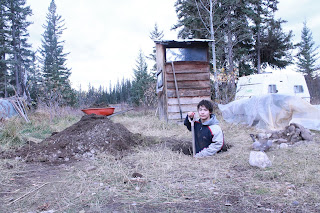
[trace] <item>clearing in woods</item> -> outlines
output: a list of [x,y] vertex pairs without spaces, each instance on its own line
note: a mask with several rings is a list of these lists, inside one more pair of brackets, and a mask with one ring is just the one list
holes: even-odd
[[297,143],[285,149],[273,148],[267,153],[273,164],[270,168],[260,169],[249,165],[248,160],[252,142],[249,134],[258,134],[257,130],[246,126],[221,123],[227,143],[232,147],[226,152],[200,160],[192,158],[189,154],[191,143],[191,134],[183,125],[165,124],[157,119],[152,113],[128,113],[111,119],[102,116],[90,115],[83,116],[80,121],[60,132],[54,133],[40,143],[29,142],[24,146],[14,151],[1,153],[0,165],[1,169],[0,198],[2,212],[128,212],[256,212],[316,212],[320,210],[320,183],[319,179],[320,163],[319,156],[320,132],[312,132],[313,141]]

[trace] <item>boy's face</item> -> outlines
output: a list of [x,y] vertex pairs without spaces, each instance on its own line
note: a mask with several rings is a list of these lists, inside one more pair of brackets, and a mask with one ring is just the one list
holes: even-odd
[[204,106],[200,106],[198,110],[199,116],[202,122],[204,122],[210,119],[210,113],[208,109]]

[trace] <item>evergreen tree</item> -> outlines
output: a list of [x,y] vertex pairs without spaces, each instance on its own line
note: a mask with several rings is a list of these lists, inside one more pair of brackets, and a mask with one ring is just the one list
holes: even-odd
[[0,0],[0,85],[1,97],[7,97],[8,95],[7,91],[8,81],[7,83],[8,77],[8,62],[6,59],[7,54],[8,56],[9,50],[9,45],[8,36],[9,32],[7,8],[7,4],[6,0]]
[[108,98],[107,102],[108,100],[108,103],[112,103],[113,99],[112,95],[111,97],[112,91],[112,83],[110,79],[109,84]]
[[281,24],[285,22],[281,20],[271,20],[267,27],[265,36],[261,40],[261,50],[260,52],[261,56],[260,58],[262,67],[266,67],[268,65],[274,68],[278,68],[282,69],[292,63],[292,57],[290,51],[294,47],[292,41],[291,43],[292,37],[292,30],[287,34],[282,31]]
[[47,94],[55,94],[57,97],[49,97],[49,99],[53,99],[56,101],[62,101],[63,104],[68,103],[70,104],[74,99],[74,94],[69,81],[70,71],[66,66],[66,58],[69,53],[64,53],[63,49],[63,45],[64,41],[61,41],[61,35],[65,29],[64,25],[64,21],[61,16],[57,14],[57,8],[54,0],[52,0],[48,9],[46,25],[44,25],[45,31],[42,35],[43,37],[42,42],[42,46],[40,50],[41,58],[42,70]]
[[87,107],[100,107],[107,106],[111,104],[115,104],[124,103],[131,104],[131,99],[130,95],[131,91],[131,82],[130,80],[126,80],[123,78],[120,84],[119,80],[118,83],[112,87],[110,81],[110,86],[108,89],[104,89],[104,87],[100,86],[99,85],[99,89],[95,89],[94,87],[89,84],[88,89],[88,91],[82,91],[80,86],[80,91],[76,91],[77,99],[77,104],[78,106]]
[[253,21],[254,25],[252,27],[253,34],[255,39],[254,48],[251,53],[254,57],[250,59],[253,61],[257,71],[257,73],[261,73],[261,67],[265,67],[268,65],[272,67],[284,68],[291,63],[292,59],[291,55],[289,52],[289,50],[293,49],[293,45],[291,41],[292,37],[292,33],[291,31],[287,34],[282,31],[281,24],[286,22],[280,19],[275,21],[274,14],[278,9],[277,8],[278,0],[252,0],[250,6],[252,12],[248,17]]
[[[178,0],[175,2],[175,6],[178,19],[178,23],[173,26],[173,29],[179,29],[178,34],[178,38],[188,38],[191,36],[194,38],[199,38],[206,39],[210,38],[210,33],[208,27],[209,22],[208,14],[207,9],[208,11],[208,6],[203,4],[204,1],[184,0]],[[197,1],[199,5],[197,8]]]
[[120,89],[120,103],[123,103],[127,101],[126,97],[124,96],[126,95],[125,90],[125,85],[126,87],[125,83],[125,79],[123,77],[121,82]]
[[298,53],[296,56],[297,60],[298,71],[299,71],[311,77],[315,71],[320,69],[316,67],[316,62],[319,57],[318,56],[319,52],[317,52],[317,51],[319,47],[315,47],[315,41],[314,43],[312,33],[308,27],[306,21],[303,24],[303,28],[301,32],[301,40],[302,41],[295,45],[298,47]]
[[253,32],[253,36],[255,40],[254,44],[254,48],[252,51],[252,56],[255,56],[250,60],[254,61],[256,69],[257,69],[257,73],[261,73],[261,54],[262,44],[261,40],[264,35],[263,36],[264,31],[265,33],[266,25],[270,19],[269,6],[271,7],[271,12],[273,13],[277,8],[273,6],[273,0],[270,2],[267,0],[252,0],[249,4],[250,10],[251,8],[249,17],[253,22],[252,30]]
[[[150,32],[150,39],[155,40],[161,40],[164,36],[163,31],[161,31],[158,29],[158,25],[156,24],[155,23],[154,28],[152,32]],[[157,72],[156,54],[156,48],[154,45],[152,53],[148,55],[150,56],[146,57],[155,63],[154,64],[151,70],[152,74],[155,76]]]
[[219,85],[220,95],[224,101],[228,102],[233,99],[235,92],[235,81],[237,73],[237,69],[240,63],[247,63],[247,59],[250,54],[247,48],[251,46],[252,42],[252,33],[249,26],[248,15],[250,8],[247,6],[245,1],[225,0],[219,4],[216,10],[215,16],[219,17],[219,21],[217,21],[216,26],[217,30],[216,33],[218,39],[216,43],[217,61],[217,65],[221,70],[219,77],[220,80]]
[[27,39],[29,35],[27,31],[27,28],[31,23],[27,21],[28,16],[32,15],[32,11],[29,6],[25,6],[26,2],[25,0],[7,0],[8,16],[8,20],[10,23],[10,39],[11,43],[10,48],[11,55],[10,56],[10,68],[14,75],[14,79],[11,81],[15,84],[16,88],[17,95],[26,97],[30,99],[29,91],[27,91],[26,84],[27,80],[26,65],[30,63],[31,49],[30,51],[31,45],[27,43]]
[[128,79],[124,81],[123,88],[123,93],[124,99],[126,103],[130,104],[132,103],[131,96],[132,84],[130,80]]
[[252,30],[250,27],[250,16],[253,12],[247,1],[243,1],[225,0],[225,3],[220,5],[219,13],[222,18],[222,24],[220,24],[221,33],[216,36],[222,41],[218,43],[217,48],[219,50],[217,54],[222,55],[217,63],[221,67],[227,70],[226,74],[232,78],[234,78],[235,70],[238,70],[240,75],[253,73],[252,65],[250,58],[252,53],[250,51],[254,42]]
[[175,29],[182,27],[178,35],[179,37],[184,38],[194,37],[199,38],[208,38],[212,40],[211,49],[212,61],[211,59],[212,67],[212,71],[215,79],[214,84],[214,88],[215,98],[218,99],[219,97],[219,87],[217,79],[218,79],[219,72],[217,69],[216,44],[216,30],[217,28],[216,23],[220,20],[220,16],[217,16],[217,10],[220,4],[218,4],[217,0],[207,0],[209,1],[201,0],[177,0],[175,5],[177,14],[179,19],[178,24],[174,26],[174,30]]
[[116,98],[116,103],[121,103],[121,87],[119,79],[117,79],[117,84],[115,86],[116,96],[115,94]]
[[139,105],[137,106],[142,105],[146,106],[150,104],[148,102],[147,104],[148,97],[146,97],[146,93],[151,86],[153,86],[153,85],[149,83],[152,82],[152,76],[148,73],[147,69],[148,69],[143,52],[140,49],[138,57],[136,61],[136,68],[132,71],[134,71],[134,79],[132,83],[132,96],[134,104]]
[[261,72],[260,67],[270,66],[283,68],[291,62],[289,50],[293,48],[291,41],[292,35],[291,31],[287,34],[282,32],[281,25],[283,21],[274,19],[274,12],[277,11],[277,0],[177,0],[175,4],[178,19],[178,23],[172,28],[180,30],[178,36],[181,38],[186,38],[190,35],[196,38],[205,38],[214,40],[212,54],[216,53],[216,63],[214,63],[214,55],[212,56],[213,64],[217,66],[217,71],[222,68],[231,73],[235,68],[239,68],[239,75],[250,74],[254,71]]
[[33,52],[31,56],[31,62],[27,69],[28,73],[28,82],[27,87],[28,85],[28,90],[30,91],[30,95],[32,100],[35,101],[38,99],[38,95],[40,94],[40,88],[41,82],[43,82],[39,65],[38,60],[37,62],[36,52]]

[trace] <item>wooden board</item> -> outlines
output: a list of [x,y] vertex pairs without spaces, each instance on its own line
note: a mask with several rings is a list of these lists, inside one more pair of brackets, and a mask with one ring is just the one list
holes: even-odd
[[[201,64],[193,63],[186,63],[184,64],[174,64],[175,73],[177,74],[180,73],[209,73],[209,67],[208,63],[199,63]],[[173,73],[172,69],[172,65],[170,64],[166,64],[165,67],[166,72],[169,73]]]
[[164,66],[165,58],[164,58],[165,56],[164,51],[165,53],[165,49],[163,45],[157,44],[156,47],[156,56],[157,66],[158,72],[161,68],[164,72],[165,71]]
[[[181,105],[186,104],[198,104],[201,100],[206,99],[206,100],[210,100],[210,97],[206,96],[202,96],[204,97],[196,97],[188,98],[184,97],[180,98],[180,103]],[[168,98],[168,108],[171,105],[178,105],[178,101],[177,98]]]
[[[179,92],[181,110],[183,114],[183,119],[184,119],[188,111],[197,111],[197,105],[202,99],[210,100],[211,93],[210,74],[210,64],[206,62],[184,61],[174,62],[175,74]],[[175,82],[173,74],[173,68],[171,63],[166,63],[164,60],[165,55],[164,52],[165,49],[157,45],[157,56],[158,71],[162,68],[164,75],[164,82],[163,93],[159,93],[159,111],[164,116],[159,116],[167,118],[166,120],[181,120],[180,110],[176,92]],[[159,54],[162,56],[158,57],[158,55]]]
[[[204,96],[202,97],[186,98],[182,98],[180,99],[180,103],[182,114],[183,119],[186,117],[187,113],[187,112],[191,111],[196,112],[197,110],[197,106],[200,101],[204,99],[209,100],[210,100],[210,96]],[[181,119],[180,110],[178,102],[179,101],[175,98],[168,98],[168,105],[167,110],[168,120],[179,120]]]
[[[176,74],[183,73],[209,73],[209,68],[207,67],[190,67],[185,69],[181,69],[177,70],[175,66],[175,72]],[[170,67],[166,67],[166,73],[173,73],[172,68]]]
[[[177,82],[182,81],[210,81],[210,75],[207,71],[207,73],[176,73],[176,78]],[[167,81],[170,82],[174,82],[174,77],[173,73],[167,73]]]
[[[190,104],[186,105],[181,105],[181,108],[182,112],[197,111],[197,104]],[[178,113],[180,112],[179,105],[172,105],[168,106],[168,113]]]
[[[168,120],[181,120],[181,118],[180,113],[169,113],[168,116]],[[187,114],[188,113],[183,113],[182,116],[182,120],[184,120]]]
[[[178,90],[183,89],[206,89],[211,88],[211,86],[210,81],[179,81],[181,82],[177,82]],[[167,89],[175,89],[175,83],[173,82],[167,82]]]
[[[210,88],[198,89],[193,89],[187,88],[189,89],[179,89],[179,96],[182,97],[192,97],[207,96],[211,97],[211,90]],[[168,89],[167,92],[168,99],[169,98],[177,98],[176,91],[172,89]]]

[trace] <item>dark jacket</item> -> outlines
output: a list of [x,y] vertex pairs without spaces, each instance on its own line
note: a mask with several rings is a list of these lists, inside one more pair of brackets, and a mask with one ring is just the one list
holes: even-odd
[[[194,157],[204,157],[213,155],[218,152],[222,150],[220,149],[225,149],[223,131],[222,133],[221,127],[217,124],[219,124],[219,122],[214,114],[211,114],[211,119],[203,123],[201,123],[201,119],[200,119],[194,123],[195,140],[195,144],[196,156]],[[184,121],[184,125],[191,131],[191,124],[188,119],[188,115]]]

